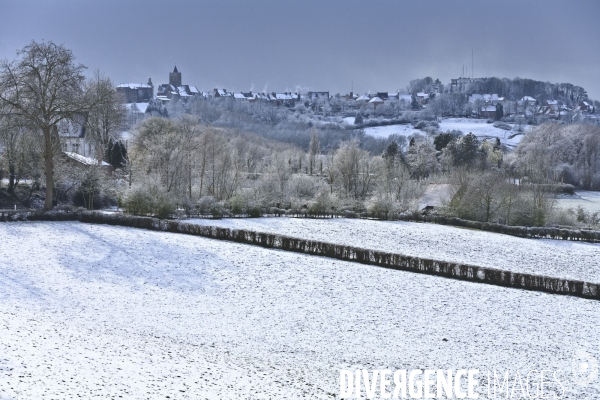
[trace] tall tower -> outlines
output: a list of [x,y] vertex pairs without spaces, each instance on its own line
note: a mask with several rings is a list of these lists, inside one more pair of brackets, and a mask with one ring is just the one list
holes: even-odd
[[174,72],[169,73],[169,84],[173,86],[178,87],[182,85],[182,81],[181,74],[182,73],[178,72],[176,65],[173,71]]

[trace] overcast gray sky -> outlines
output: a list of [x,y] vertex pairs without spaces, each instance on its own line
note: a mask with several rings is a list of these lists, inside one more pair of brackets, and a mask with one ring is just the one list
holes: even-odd
[[471,49],[474,49],[474,76],[521,77],[553,82],[568,82],[585,87],[591,98],[600,99],[600,1],[596,0],[481,0],[339,1],[335,0],[177,1],[154,0],[136,1],[114,0],[91,1],[79,0],[0,0],[0,58],[14,58],[16,50],[35,40],[51,40],[72,49],[78,61],[88,66],[90,71],[98,69],[117,83],[146,82],[150,76],[155,85],[168,82],[168,74],[176,64],[182,74],[183,84],[195,84],[200,89],[225,88],[231,91],[327,90],[333,93],[348,93],[354,80],[354,92],[385,91],[405,88],[410,79],[432,76],[447,84],[451,78],[460,76],[465,64],[471,76]]

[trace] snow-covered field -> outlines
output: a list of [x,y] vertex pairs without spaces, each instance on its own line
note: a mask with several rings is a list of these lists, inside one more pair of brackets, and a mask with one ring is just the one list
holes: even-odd
[[487,232],[434,224],[348,219],[307,219],[282,217],[276,218],[205,220],[201,219],[188,220],[190,223],[213,225],[235,229],[244,229],[281,234],[297,237],[348,245],[440,260],[470,264],[487,267],[595,282],[600,282],[600,244],[595,244],[544,239],[527,239]]
[[371,136],[378,138],[388,138],[390,135],[395,134],[399,136],[404,136],[406,137],[417,134],[422,135],[427,135],[422,130],[414,129],[411,124],[400,124],[396,125],[390,125],[384,126],[370,127],[364,128],[365,134]]
[[562,209],[566,210],[571,209],[577,211],[578,207],[581,207],[585,210],[591,213],[600,212],[600,192],[594,191],[577,191],[574,196],[562,196],[556,200],[556,206]]
[[442,120],[440,123],[440,131],[459,130],[465,134],[472,133],[481,139],[493,139],[500,138],[501,142],[508,145],[515,146],[520,142],[522,135],[518,135],[511,139],[510,137],[516,133],[514,130],[505,130],[495,127],[491,124],[487,123],[485,119],[452,118]]
[[333,398],[339,389],[339,369],[364,369],[469,368],[521,371],[548,369],[567,371],[560,376],[567,399],[597,399],[600,394],[598,380],[584,387],[574,385],[570,362],[578,349],[600,358],[600,336],[596,325],[600,317],[600,302],[471,283],[178,234],[78,223],[26,223],[2,224],[0,232],[0,399],[84,398],[177,399]]
[[[502,143],[511,146],[516,146],[520,141],[523,135],[518,135],[512,138],[509,138],[517,132],[514,129],[509,131],[494,127],[493,124],[488,124],[485,119],[452,118],[448,118],[439,123],[441,131],[460,130],[465,134],[472,133],[482,139],[495,140],[498,136]],[[386,138],[393,134],[407,137],[415,134],[426,135],[426,132],[414,128],[410,123],[405,125],[393,125],[365,128],[365,134],[379,138]]]

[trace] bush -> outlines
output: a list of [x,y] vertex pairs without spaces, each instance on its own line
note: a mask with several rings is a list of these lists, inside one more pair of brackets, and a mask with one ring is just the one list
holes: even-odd
[[493,124],[494,127],[505,130],[511,130],[512,128],[512,126],[510,124],[503,122],[498,121]]
[[175,213],[175,206],[171,198],[164,193],[154,193],[150,190],[144,187],[134,187],[127,193],[123,204],[126,213],[137,215],[146,215],[151,214],[156,216],[159,218],[166,218]]
[[211,214],[214,207],[216,203],[215,199],[211,196],[203,196],[205,197],[200,198],[195,206],[197,210],[200,215],[207,215]]
[[149,192],[145,188],[141,187],[134,187],[127,193],[123,202],[123,206],[126,212],[130,214],[141,215],[145,215],[151,213],[152,209],[152,198]]
[[234,216],[237,215],[243,214],[243,212],[246,207],[245,208],[246,203],[244,199],[239,196],[235,196],[230,199],[230,208],[231,212]]
[[262,216],[261,209],[259,206],[249,206],[247,209],[247,216],[250,218],[258,218]]

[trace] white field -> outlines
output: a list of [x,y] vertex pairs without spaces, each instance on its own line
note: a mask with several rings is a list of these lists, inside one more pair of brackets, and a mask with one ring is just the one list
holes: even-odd
[[600,244],[544,239],[526,239],[500,234],[441,225],[409,222],[364,220],[339,218],[333,219],[275,218],[206,220],[192,218],[191,223],[282,234],[290,236],[348,245],[452,262],[471,264],[479,266],[565,278],[584,280],[600,284]]
[[[599,381],[581,388],[574,383],[570,365],[575,351],[583,350],[600,359],[599,302],[453,280],[178,234],[78,223],[4,223],[0,229],[0,399],[84,398],[170,399],[266,399],[331,398],[339,391],[339,369],[473,368],[524,373],[533,369],[563,369],[559,376],[567,399],[597,399],[600,394]],[[480,378],[480,394],[483,399],[486,379]]]
[[409,124],[400,124],[396,125],[390,125],[364,128],[365,134],[371,136],[378,138],[388,138],[390,135],[395,134],[406,137],[411,136],[416,134],[423,135],[427,135],[424,131],[413,128],[413,125]]
[[567,210],[571,209],[576,212],[579,206],[585,210],[591,213],[600,212],[600,192],[594,191],[577,191],[574,196],[562,196],[556,200],[556,206],[562,209]]
[[[514,148],[520,141],[523,135],[518,135],[513,138],[508,138],[517,133],[514,129],[509,131],[494,127],[493,124],[488,124],[485,119],[453,118],[448,118],[439,123],[441,131],[460,130],[465,134],[472,133],[481,139],[494,140],[499,137],[502,143]],[[414,128],[411,124],[404,125],[393,125],[364,128],[366,134],[378,138],[386,138],[392,134],[396,134],[407,137],[415,134],[426,135],[426,132]]]
[[481,139],[493,139],[500,138],[501,142],[508,145],[515,146],[520,142],[522,135],[518,135],[511,139],[508,138],[516,133],[513,125],[513,130],[505,130],[495,127],[491,124],[487,123],[485,119],[452,118],[442,120],[440,123],[440,131],[459,130],[465,134],[472,133]]

